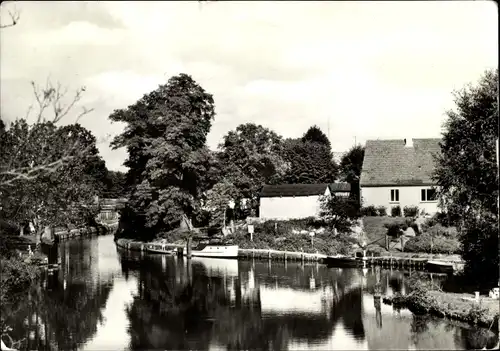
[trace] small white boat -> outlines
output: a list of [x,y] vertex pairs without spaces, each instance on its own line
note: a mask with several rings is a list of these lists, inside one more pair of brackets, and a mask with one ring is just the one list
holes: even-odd
[[452,263],[436,260],[430,260],[426,262],[426,267],[429,272],[442,273],[453,273],[454,269],[454,268]]
[[[191,252],[192,257],[200,257],[223,258],[237,258],[239,249],[238,245],[232,245],[227,243],[212,241],[207,239],[199,241],[196,246],[192,247]],[[187,254],[187,250],[185,247],[183,250],[183,255],[186,256]]]
[[161,243],[151,243],[146,245],[145,250],[146,251],[152,253],[171,254],[175,254],[177,251],[177,249],[165,244]]

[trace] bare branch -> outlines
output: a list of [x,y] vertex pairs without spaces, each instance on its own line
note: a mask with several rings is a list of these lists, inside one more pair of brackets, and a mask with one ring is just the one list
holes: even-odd
[[47,173],[51,173],[55,172],[58,168],[62,166],[64,162],[75,156],[70,157],[64,157],[56,161],[52,162],[48,164],[42,164],[38,166],[34,167],[24,167],[8,171],[0,172],[0,176],[7,177],[9,176],[13,177],[7,180],[0,181],[0,186],[6,186],[11,185],[15,182],[21,180],[32,180],[38,177],[41,172]]
[[11,27],[15,26],[18,22],[20,18],[20,11],[16,8],[13,9],[15,10],[8,10],[8,13],[10,18],[10,22],[6,24],[0,24],[0,29]]
[[[68,93],[68,87],[63,88],[59,82],[54,86],[49,79],[48,79],[44,88],[39,87],[33,82],[31,82],[38,110],[36,116],[37,123],[47,120],[44,117],[47,108],[51,107],[53,112],[53,117],[49,120],[54,123],[58,123],[62,118],[66,117],[69,113],[81,99],[83,94],[87,90],[84,86],[75,90],[73,97],[68,103],[63,103]],[[78,122],[83,116],[88,114],[94,110],[83,107],[81,112],[76,117],[76,122]]]

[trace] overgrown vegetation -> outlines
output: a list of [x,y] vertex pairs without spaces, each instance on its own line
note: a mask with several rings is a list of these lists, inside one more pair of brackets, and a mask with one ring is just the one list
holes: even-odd
[[387,216],[387,208],[384,206],[380,206],[376,207],[372,205],[368,205],[370,206],[362,207],[360,211],[362,216],[380,216],[382,217]]
[[401,217],[402,213],[401,211],[401,207],[398,205],[391,207],[391,216],[394,217]]
[[418,206],[405,206],[403,209],[404,218],[405,217],[417,217],[419,214],[419,210]]
[[410,292],[406,295],[402,295],[398,293],[391,297],[384,298],[384,303],[392,304],[395,308],[407,308],[415,314],[430,314],[455,319],[473,324],[491,328],[494,324],[498,324],[499,314],[499,309],[498,302],[494,300],[490,301],[486,300],[477,304],[470,294],[456,294],[443,292],[440,287],[432,283],[428,277],[421,274],[414,274],[410,279],[409,284]]
[[361,214],[364,216],[377,216],[378,214],[378,212],[375,206],[371,205],[364,207],[361,208]]
[[463,257],[466,263],[464,272],[479,285],[488,286],[497,285],[499,277],[498,232],[498,202],[499,190],[498,165],[496,159],[496,148],[498,144],[498,69],[486,71],[476,85],[469,85],[454,94],[456,109],[447,112],[448,118],[444,125],[445,129],[441,145],[441,152],[437,157],[437,165],[435,175],[440,191],[442,205],[447,209],[448,216],[459,229],[463,252]]
[[404,247],[404,252],[423,253],[446,254],[460,254],[462,250],[458,232],[455,227],[447,227],[437,221],[444,218],[440,213],[427,219],[421,224],[420,228],[413,218],[409,217],[381,217],[375,216],[363,218],[364,228],[370,243],[373,243],[368,247],[373,251],[381,251],[373,248],[376,246],[382,247],[385,252],[385,234],[389,236],[391,241],[390,246],[396,245],[391,242],[398,239],[408,228],[412,228],[416,236],[409,238]]
[[380,216],[387,216],[387,208],[384,206],[379,206],[375,209],[377,210],[377,214]]
[[288,251],[304,252],[313,253],[317,252],[328,255],[343,254],[348,254],[352,253],[352,246],[358,242],[348,235],[342,234],[335,235],[333,231],[329,229],[317,231],[312,241],[309,232],[319,228],[324,228],[325,222],[321,220],[310,219],[285,221],[268,221],[261,223],[256,223],[254,228],[253,241],[250,241],[250,236],[245,228],[239,230],[234,234],[229,235],[226,239],[230,239],[241,248],[270,249]]
[[417,252],[439,254],[459,254],[462,252],[460,243],[457,238],[447,237],[440,235],[434,235],[427,233],[423,233],[422,235],[414,237],[409,239],[405,246],[404,250],[408,252]]
[[8,300],[11,296],[24,290],[38,278],[40,274],[40,270],[37,266],[18,257],[13,256],[9,258],[0,258],[0,268],[1,272],[0,281],[0,301]]

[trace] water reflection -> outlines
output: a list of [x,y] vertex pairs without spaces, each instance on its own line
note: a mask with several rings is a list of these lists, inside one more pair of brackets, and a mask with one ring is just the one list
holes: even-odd
[[61,244],[58,255],[62,266],[58,273],[47,277],[42,286],[35,287],[22,298],[7,306],[2,306],[2,315],[8,315],[8,322],[14,329],[17,339],[26,337],[24,349],[83,349],[87,350],[136,349],[224,349],[342,350],[407,349],[464,349],[495,345],[499,338],[492,332],[428,317],[414,316],[407,310],[396,311],[390,306],[384,305],[376,295],[405,292],[409,272],[374,269],[329,269],[322,265],[312,264],[225,260],[202,258],[185,259],[171,256],[126,253],[117,250],[110,236],[74,241]]

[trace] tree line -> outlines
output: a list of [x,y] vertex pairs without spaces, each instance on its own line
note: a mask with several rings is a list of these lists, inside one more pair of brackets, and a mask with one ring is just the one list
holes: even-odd
[[[187,74],[180,74],[169,79],[167,83],[140,98],[135,104],[115,111],[110,116],[111,120],[126,123],[125,131],[112,141],[113,148],[126,147],[129,156],[124,164],[129,168],[126,179],[126,186],[130,189],[129,204],[122,217],[123,230],[145,237],[152,236],[159,231],[168,231],[176,227],[183,217],[189,222],[219,224],[230,202],[234,202],[233,214],[237,218],[255,215],[258,209],[259,192],[264,184],[299,183],[303,184],[332,183],[342,175],[344,179],[359,178],[356,170],[351,167],[350,158],[345,158],[341,165],[337,165],[333,158],[330,142],[317,125],[309,128],[300,139],[286,139],[266,127],[252,123],[242,124],[224,136],[216,151],[210,150],[205,143],[216,114],[213,96],[207,92]],[[356,153],[362,147],[355,147]]]

